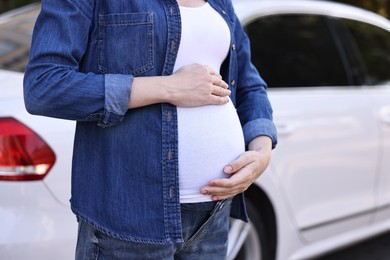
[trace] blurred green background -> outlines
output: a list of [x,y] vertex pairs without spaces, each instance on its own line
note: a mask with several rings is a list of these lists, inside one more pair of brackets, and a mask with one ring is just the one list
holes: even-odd
[[37,0],[0,0],[0,13],[13,9],[19,7],[35,2],[40,2]]
[[[333,0],[336,2],[348,3],[348,4],[362,7],[371,10],[380,14],[388,18],[390,18],[390,0]],[[0,13],[4,12],[11,9],[35,2],[39,2],[39,0],[0,0]]]
[[390,0],[334,0],[334,2],[339,2],[357,6],[373,11],[379,14],[388,18],[390,18]]

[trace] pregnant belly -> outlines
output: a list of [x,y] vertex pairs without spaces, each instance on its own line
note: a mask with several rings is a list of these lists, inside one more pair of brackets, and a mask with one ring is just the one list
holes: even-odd
[[229,176],[223,173],[223,169],[225,165],[234,160],[245,150],[244,140],[241,126],[236,111],[231,101],[227,104],[219,106],[215,105],[190,108],[177,108],[178,114],[178,137],[179,155],[178,153],[179,166],[180,203],[184,203],[210,201],[211,197],[200,194],[200,189],[208,184],[208,181],[218,178],[226,178]]

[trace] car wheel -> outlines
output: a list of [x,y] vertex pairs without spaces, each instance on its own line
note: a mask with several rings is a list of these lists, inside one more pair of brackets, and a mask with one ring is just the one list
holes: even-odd
[[247,209],[250,220],[250,223],[245,223],[240,220],[232,220],[229,235],[229,244],[228,259],[241,260],[271,260],[272,258],[271,250],[269,246],[265,230],[264,222],[262,217],[250,201],[247,201]]

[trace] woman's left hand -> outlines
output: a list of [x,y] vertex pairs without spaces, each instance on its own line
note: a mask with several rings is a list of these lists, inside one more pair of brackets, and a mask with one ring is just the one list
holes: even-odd
[[243,153],[235,160],[224,167],[224,172],[227,174],[231,174],[231,178],[216,179],[209,181],[208,186],[202,188],[201,193],[205,195],[211,195],[213,200],[222,200],[236,195],[245,191],[265,170],[270,162],[272,149],[272,142],[270,138],[266,136],[260,136],[251,141],[248,147],[249,151]]

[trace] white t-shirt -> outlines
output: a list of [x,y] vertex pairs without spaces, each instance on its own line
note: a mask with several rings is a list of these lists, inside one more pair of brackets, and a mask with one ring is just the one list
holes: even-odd
[[[211,201],[211,196],[202,195],[199,190],[208,184],[211,179],[230,177],[222,171],[224,166],[238,157],[245,149],[244,140],[241,126],[235,109],[231,101],[224,105],[212,105],[188,108],[178,107],[178,154],[180,198],[180,203],[190,203]],[[199,7],[180,7],[182,23],[182,35],[174,70],[178,70],[183,66],[195,63],[206,65],[219,72],[221,65],[228,53],[230,45],[230,34],[229,29],[224,19],[207,3]]]

